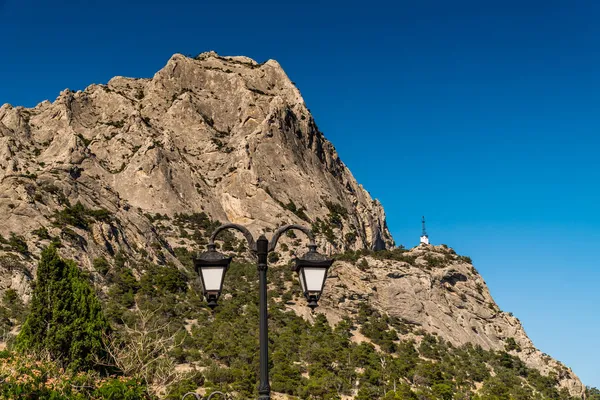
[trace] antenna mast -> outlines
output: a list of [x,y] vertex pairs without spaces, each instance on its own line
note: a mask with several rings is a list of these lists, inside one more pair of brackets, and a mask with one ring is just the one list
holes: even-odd
[[426,231],[425,218],[426,217],[422,216],[422,234],[420,238],[420,243],[423,244],[429,245],[429,239]]

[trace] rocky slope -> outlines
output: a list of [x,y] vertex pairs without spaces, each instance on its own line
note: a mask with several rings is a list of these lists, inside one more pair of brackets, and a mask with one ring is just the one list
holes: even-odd
[[[538,350],[526,334],[518,318],[509,313],[501,311],[491,296],[484,280],[474,267],[468,257],[458,256],[452,249],[445,246],[435,246],[423,244],[397,256],[392,255],[388,260],[385,255],[375,258],[367,256],[357,265],[363,265],[359,271],[353,262],[338,261],[333,267],[319,312],[325,313],[330,321],[337,322],[347,315],[357,314],[361,304],[367,301],[372,307],[404,322],[411,331],[400,338],[420,340],[412,332],[420,330],[436,335],[456,346],[472,343],[485,349],[507,351],[519,357],[529,366],[548,374],[556,374],[562,387],[566,387],[573,396],[583,397],[585,387],[571,369]],[[309,318],[308,313],[302,306],[294,309]]]
[[[384,210],[354,178],[317,127],[300,94],[276,61],[259,64],[245,57],[221,57],[211,52],[192,58],[176,55],[151,79],[114,78],[106,85],[94,85],[76,93],[66,90],[52,103],[46,101],[31,109],[6,105],[0,106],[0,210],[5,217],[0,222],[0,293],[12,288],[27,302],[39,250],[53,241],[62,243],[61,254],[76,260],[104,290],[103,276],[93,266],[93,260],[103,257],[109,260],[120,253],[132,259],[179,265],[176,249],[201,250],[215,221],[230,221],[248,226],[252,232],[270,231],[287,222],[309,225],[319,233],[320,247],[331,253],[354,249],[393,247],[393,240],[386,226]],[[516,318],[500,311],[490,296],[486,284],[467,260],[442,247],[420,246],[403,255],[401,259],[366,258],[361,268],[343,261],[336,263],[320,309],[334,322],[355,311],[366,299],[377,309],[402,320],[407,326],[436,334],[456,345],[473,342],[487,349],[508,349],[528,364],[547,373],[556,373],[563,387],[580,397],[584,386],[570,370],[536,350]],[[284,237],[280,249],[285,259],[303,245],[302,238]],[[307,313],[305,307],[290,305],[299,314]],[[407,332],[406,337],[420,337]]]

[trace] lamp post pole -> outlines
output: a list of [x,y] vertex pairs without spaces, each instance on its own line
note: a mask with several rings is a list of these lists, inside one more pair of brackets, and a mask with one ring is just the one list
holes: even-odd
[[267,260],[269,243],[265,236],[261,235],[256,242],[257,250],[259,281],[259,330],[260,352],[260,371],[259,400],[270,400],[269,366],[268,365],[269,361],[268,356],[268,319],[267,296],[267,276],[268,264]]
[[313,234],[310,230],[299,225],[286,225],[276,230],[270,242],[263,234],[255,241],[252,235],[245,227],[235,224],[225,224],[216,229],[209,240],[208,251],[198,255],[194,260],[194,265],[202,280],[204,295],[208,302],[209,307],[214,309],[217,305],[217,301],[221,293],[225,273],[232,259],[216,251],[215,239],[220,232],[227,229],[233,229],[242,233],[246,239],[250,249],[257,256],[257,266],[259,278],[259,340],[260,344],[259,355],[260,363],[259,400],[270,400],[268,340],[267,272],[268,268],[268,254],[274,251],[278,240],[283,233],[291,229],[300,230],[309,237],[309,252],[296,260],[295,270],[298,272],[302,289],[310,307],[315,308],[322,292],[328,269],[333,262],[317,252]]

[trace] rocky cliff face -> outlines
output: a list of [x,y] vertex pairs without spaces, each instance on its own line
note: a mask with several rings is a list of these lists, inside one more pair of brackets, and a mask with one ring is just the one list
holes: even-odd
[[[177,54],[151,79],[114,78],[106,85],[94,85],[75,93],[65,89],[53,104],[46,101],[31,109],[6,105],[0,107],[0,212],[0,293],[11,287],[27,302],[38,254],[51,241],[62,243],[61,254],[74,259],[102,286],[102,279],[91,265],[96,258],[127,254],[131,259],[178,264],[174,248],[202,249],[206,234],[194,236],[199,225],[229,221],[246,225],[254,233],[273,230],[284,223],[308,224],[319,233],[320,246],[331,252],[393,245],[382,207],[356,180],[318,129],[298,90],[275,60],[261,64],[244,57],[221,57],[211,52],[191,59]],[[456,345],[473,342],[487,349],[509,349],[530,365],[547,373],[554,372],[573,395],[582,396],[584,386],[570,370],[536,350],[516,318],[498,310],[482,279],[467,260],[442,247],[420,246],[408,252],[403,260],[366,259],[368,266],[361,269],[350,263],[338,262],[329,281],[321,310],[334,322],[346,314],[355,313],[359,304],[368,300],[373,306],[415,328],[434,333]],[[282,240],[292,253],[302,240],[286,237]],[[291,306],[301,315],[306,308]]]
[[43,220],[59,205],[36,200],[34,192],[60,181],[65,197],[92,206],[108,196],[112,211],[123,210],[130,216],[140,210],[145,213],[205,212],[214,219],[244,224],[254,231],[275,228],[283,223],[321,224],[330,233],[331,245],[338,249],[372,247],[379,238],[388,246],[394,244],[386,226],[383,208],[357,183],[332,146],[318,129],[298,90],[274,60],[259,64],[245,57],[220,57],[213,53],[205,53],[194,59],[176,55],[151,79],[114,78],[106,85],[93,85],[77,93],[64,90],[54,103],[44,102],[32,109],[5,105],[0,108],[0,174],[6,198],[1,206],[13,215],[0,228],[5,235],[10,232],[25,233]]
[[[177,54],[151,79],[114,78],[106,85],[93,85],[80,92],[63,91],[53,104],[45,100],[33,109],[3,105],[0,110],[0,209],[6,217],[0,223],[0,232],[6,239],[12,234],[25,239],[34,255],[46,243],[33,233],[44,226],[50,230],[49,237],[60,236],[74,243],[65,250],[88,267],[93,257],[121,249],[130,253],[137,248],[148,248],[153,253],[152,243],[161,242],[146,215],[205,212],[211,219],[243,224],[255,233],[272,230],[285,223],[311,225],[322,233],[321,238],[331,250],[372,247],[376,244],[394,245],[386,225],[384,210],[354,178],[339,158],[334,148],[318,129],[299,92],[276,61],[259,64],[245,57],[221,57],[211,51],[192,59]],[[96,223],[87,230],[82,226],[72,227],[66,232],[51,225],[59,211],[79,201],[87,208],[107,210],[113,218]],[[11,267],[10,282],[26,295],[27,287],[17,271],[24,269]]]

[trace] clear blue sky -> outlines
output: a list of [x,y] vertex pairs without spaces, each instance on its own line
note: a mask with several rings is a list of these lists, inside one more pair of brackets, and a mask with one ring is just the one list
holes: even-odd
[[105,83],[114,75],[149,77],[164,65],[172,53],[195,54],[212,49],[223,55],[247,55],[259,61],[276,58],[301,90],[320,127],[358,179],[384,205],[392,232],[398,244],[416,245],[420,231],[420,216],[427,215],[431,241],[447,244],[472,257],[501,308],[519,317],[536,346],[572,367],[587,385],[600,386],[599,284],[600,198],[600,138],[600,2],[575,0],[555,1],[427,1],[367,2],[209,1],[66,1],[0,0],[0,103],[31,106],[45,99],[54,100],[63,88],[82,89],[92,83]]

